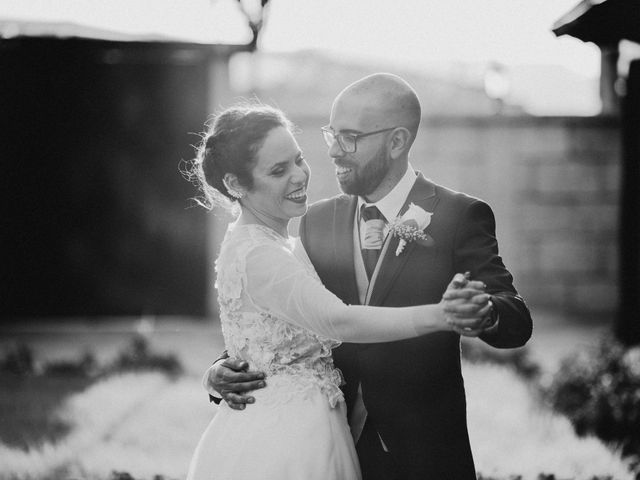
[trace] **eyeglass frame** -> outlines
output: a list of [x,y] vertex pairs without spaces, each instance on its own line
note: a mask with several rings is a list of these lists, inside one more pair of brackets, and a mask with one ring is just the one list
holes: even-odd
[[[357,153],[357,141],[358,139],[377,134],[393,130],[401,127],[396,126],[374,131],[370,132],[353,134],[355,133],[336,133],[329,125],[321,127],[321,129],[325,142],[330,148],[336,140],[343,153]],[[349,151],[344,148],[342,137],[349,137],[353,138],[354,147],[353,151]],[[329,143],[326,136],[328,134],[333,137],[333,141]]]

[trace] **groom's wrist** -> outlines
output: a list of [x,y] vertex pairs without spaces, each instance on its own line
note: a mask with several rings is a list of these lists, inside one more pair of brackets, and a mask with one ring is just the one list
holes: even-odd
[[488,313],[484,316],[485,326],[483,332],[489,334],[496,331],[498,327],[499,323],[499,314],[494,303],[490,298],[489,303],[490,308]]
[[218,391],[214,389],[210,381],[211,376],[214,369],[226,359],[224,357],[220,357],[207,369],[202,379],[202,385],[209,395],[210,401],[217,403],[222,399],[222,395]]

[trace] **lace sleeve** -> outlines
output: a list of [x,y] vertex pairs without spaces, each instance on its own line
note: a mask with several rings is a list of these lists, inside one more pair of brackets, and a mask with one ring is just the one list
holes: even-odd
[[411,307],[399,308],[381,307],[347,306],[336,296],[325,288],[317,277],[311,273],[306,265],[284,246],[270,244],[258,246],[250,251],[246,259],[246,292],[257,308],[289,322],[334,340],[364,343],[398,340],[417,336],[424,333],[429,321],[432,317],[425,307]]
[[257,307],[289,322],[335,340],[341,340],[330,319],[337,316],[347,307],[335,295],[328,291],[286,247],[273,245],[262,245],[251,250],[246,260],[247,293]]

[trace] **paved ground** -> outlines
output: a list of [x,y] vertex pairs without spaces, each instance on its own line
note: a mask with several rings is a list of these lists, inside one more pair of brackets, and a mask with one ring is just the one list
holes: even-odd
[[[16,450],[6,451],[4,461],[13,460],[15,472],[22,472],[25,465],[38,465],[43,472],[48,472],[63,464],[81,465],[86,471],[109,472],[115,465],[137,477],[148,478],[159,472],[174,478],[183,477],[196,442],[214,411],[198,384],[203,371],[223,348],[219,325],[199,319],[179,317],[155,318],[118,318],[83,320],[41,320],[0,327],[0,352],[20,341],[31,346],[39,360],[74,358],[89,350],[101,361],[107,361],[128,344],[136,332],[147,335],[154,350],[179,354],[188,374],[175,384],[160,375],[114,377],[104,384],[96,385],[75,399],[67,413],[67,417],[83,419],[79,427],[58,445],[28,453]],[[589,442],[576,439],[568,423],[551,416],[531,399],[528,390],[502,371],[467,365],[464,372],[469,399],[468,406],[470,433],[476,449],[476,465],[486,474],[519,473],[532,480],[541,471],[553,471],[565,478],[591,478],[592,474],[618,472],[614,478],[630,479],[619,460],[594,439]],[[535,333],[528,346],[531,357],[550,373],[557,367],[559,360],[578,348],[596,340],[607,328],[549,312],[534,312]],[[500,410],[503,417],[486,414],[486,408],[496,403],[489,399],[499,390],[500,401],[505,401],[509,408]],[[589,477],[574,474],[581,468],[590,472]],[[519,438],[517,444],[502,446],[510,438]],[[508,463],[501,455],[509,447]],[[530,451],[536,451],[536,458],[531,457]],[[106,468],[104,458],[110,459]]]
[[[12,325],[0,326],[0,353],[8,346],[22,341],[34,349],[38,359],[45,360],[76,357],[86,351],[92,351],[100,361],[106,361],[127,344],[136,332],[145,334],[149,339],[153,348],[162,352],[176,352],[181,358],[188,373],[198,376],[223,348],[223,343],[218,322],[186,317],[144,317],[140,318],[114,317],[108,318],[74,319],[48,319],[25,321]],[[593,320],[585,321],[549,311],[534,311],[534,334],[527,347],[532,358],[547,371],[554,371],[559,361],[571,352],[594,341],[610,328],[610,324],[595,324]]]

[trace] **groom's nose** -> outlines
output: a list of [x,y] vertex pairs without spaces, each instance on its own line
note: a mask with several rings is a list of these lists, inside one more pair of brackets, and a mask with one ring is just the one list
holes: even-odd
[[345,153],[340,146],[338,140],[334,139],[328,150],[328,155],[332,158],[338,158],[342,157]]

